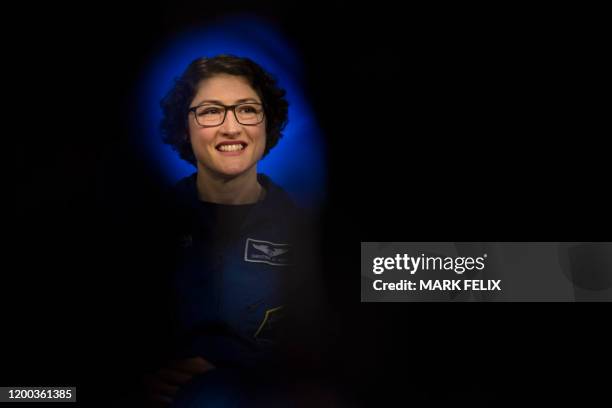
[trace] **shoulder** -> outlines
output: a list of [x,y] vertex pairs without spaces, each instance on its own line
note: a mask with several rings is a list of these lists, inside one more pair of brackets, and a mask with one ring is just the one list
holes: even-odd
[[318,217],[316,213],[297,204],[290,194],[277,184],[269,177],[262,174],[258,174],[258,180],[267,191],[265,199],[263,203],[263,212],[269,215],[270,219],[282,224],[285,228],[290,229],[295,237],[296,241],[309,241],[318,235]]
[[163,194],[163,206],[162,217],[167,224],[166,229],[176,233],[176,230],[182,231],[183,228],[190,223],[194,216],[197,205],[197,193],[195,183],[195,173],[181,179],[177,182],[166,187]]
[[266,197],[264,201],[265,203],[279,207],[280,206],[293,209],[298,209],[298,207],[293,199],[287,191],[277,184],[268,176],[264,174],[260,173],[257,176],[259,183],[265,188],[266,192]]
[[170,193],[173,197],[175,199],[182,201],[190,201],[197,200],[197,192],[196,181],[197,173],[194,173],[181,179],[172,187]]
[[258,182],[266,189],[266,196],[264,200],[260,205],[264,211],[281,216],[284,218],[290,217],[295,220],[302,218],[304,211],[301,207],[297,205],[295,201],[287,191],[277,184],[267,175],[260,173],[258,175]]

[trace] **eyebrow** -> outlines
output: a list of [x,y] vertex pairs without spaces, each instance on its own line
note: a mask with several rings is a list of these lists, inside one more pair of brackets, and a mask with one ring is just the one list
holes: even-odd
[[[224,105],[221,101],[217,100],[203,100],[196,104],[195,106],[200,106],[200,105],[208,103],[220,105]],[[237,104],[249,102],[262,103],[257,100],[253,98],[243,98],[245,99],[240,99],[234,102]]]

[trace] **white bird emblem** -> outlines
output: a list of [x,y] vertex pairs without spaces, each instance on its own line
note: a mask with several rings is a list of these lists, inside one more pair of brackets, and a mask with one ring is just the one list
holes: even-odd
[[275,249],[271,249],[269,246],[265,245],[261,245],[253,244],[253,247],[258,250],[266,254],[267,255],[272,258],[288,252],[288,249],[281,249],[279,248]]

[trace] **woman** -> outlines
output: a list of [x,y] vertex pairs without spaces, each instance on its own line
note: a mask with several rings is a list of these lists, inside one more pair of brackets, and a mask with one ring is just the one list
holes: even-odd
[[161,103],[164,115],[161,126],[165,142],[172,146],[182,158],[195,166],[198,172],[178,182],[176,193],[177,235],[181,237],[178,266],[172,277],[176,313],[175,326],[175,360],[150,379],[151,392],[158,401],[168,400],[197,374],[207,373],[200,378],[213,377],[209,371],[230,370],[258,367],[270,363],[280,335],[287,332],[283,317],[287,309],[287,299],[305,288],[304,272],[315,258],[310,255],[298,261],[300,269],[291,265],[310,242],[304,235],[304,218],[287,194],[268,177],[257,172],[257,164],[278,143],[288,119],[288,103],[273,77],[250,59],[226,55],[199,59],[192,62]]

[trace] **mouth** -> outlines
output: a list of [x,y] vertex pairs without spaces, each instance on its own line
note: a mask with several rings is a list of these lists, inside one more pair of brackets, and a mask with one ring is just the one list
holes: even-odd
[[223,142],[215,146],[216,150],[223,153],[231,153],[238,154],[246,149],[248,145],[246,142],[238,141],[232,141],[230,142]]

